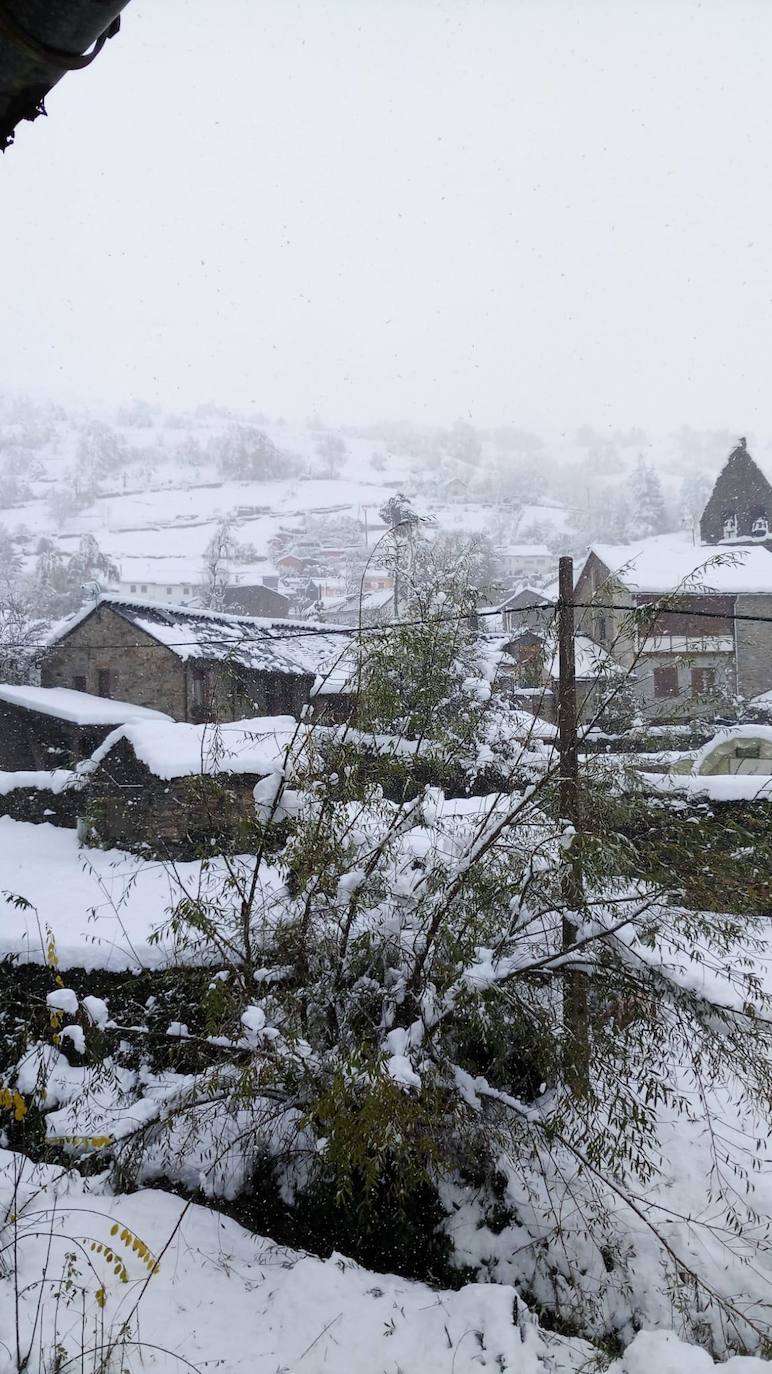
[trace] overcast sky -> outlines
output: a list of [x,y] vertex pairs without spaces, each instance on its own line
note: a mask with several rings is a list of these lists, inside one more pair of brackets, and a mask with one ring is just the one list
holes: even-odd
[[89,70],[67,76],[48,99],[49,118],[23,127],[1,162],[2,386],[81,402],[146,397],[177,409],[206,399],[299,419],[315,411],[334,422],[398,416],[442,422],[463,414],[479,424],[697,426],[768,432],[772,346],[772,5],[769,0],[216,0],[130,0],[120,32]]

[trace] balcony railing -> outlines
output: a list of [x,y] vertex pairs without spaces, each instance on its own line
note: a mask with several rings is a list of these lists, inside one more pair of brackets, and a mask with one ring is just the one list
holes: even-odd
[[734,651],[734,638],[732,634],[691,635],[675,634],[661,634],[646,637],[639,641],[639,647],[645,654],[681,654],[730,653]]

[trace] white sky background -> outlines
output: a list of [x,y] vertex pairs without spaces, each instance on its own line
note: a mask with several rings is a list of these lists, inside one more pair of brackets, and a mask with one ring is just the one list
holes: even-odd
[[222,0],[130,0],[120,34],[85,73],[68,75],[48,98],[49,119],[20,127],[15,145],[0,159],[1,387],[91,403],[141,396],[175,409],[210,400],[300,420],[315,410],[331,421],[358,422],[390,415],[442,422],[463,414],[479,424],[727,427],[733,432],[768,431],[772,329],[772,2],[766,0]]

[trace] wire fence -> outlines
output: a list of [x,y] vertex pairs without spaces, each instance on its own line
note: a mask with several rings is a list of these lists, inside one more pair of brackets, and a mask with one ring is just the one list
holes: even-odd
[[[204,633],[196,638],[174,640],[166,638],[153,644],[101,643],[98,648],[120,651],[153,647],[160,649],[206,647],[215,644],[237,646],[253,642],[266,644],[312,638],[355,636],[450,624],[510,615],[519,617],[532,612],[557,611],[557,603],[533,603],[504,612],[499,608],[468,611],[433,617],[421,617],[354,626],[325,625],[294,628],[287,626],[278,629],[268,620],[264,628],[231,636],[218,634],[208,642]],[[694,609],[683,605],[669,606],[652,601],[641,605],[596,601],[575,603],[574,610],[610,611],[652,619],[667,615],[716,621],[772,624],[772,615]],[[0,647],[42,651],[53,649],[61,640],[56,637],[35,642],[30,640],[4,641]],[[140,633],[149,638],[153,630],[137,627]],[[696,594],[675,592],[671,595],[683,597]],[[505,623],[501,633],[506,633],[509,627]],[[580,625],[576,634],[583,633]]]

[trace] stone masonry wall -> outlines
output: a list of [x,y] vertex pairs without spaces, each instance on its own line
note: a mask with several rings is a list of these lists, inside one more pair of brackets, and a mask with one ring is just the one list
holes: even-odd
[[113,698],[163,711],[180,721],[187,719],[186,682],[185,665],[173,652],[141,632],[107,607],[98,606],[95,611],[49,652],[42,665],[41,678],[42,686],[74,688],[76,678],[85,678],[85,691],[98,695],[100,668],[111,672],[110,694]]
[[[739,619],[735,624],[738,684],[740,694],[747,699],[772,689],[772,623],[745,622]],[[737,614],[762,616],[772,618],[772,595],[766,596],[737,596],[736,610]]]

